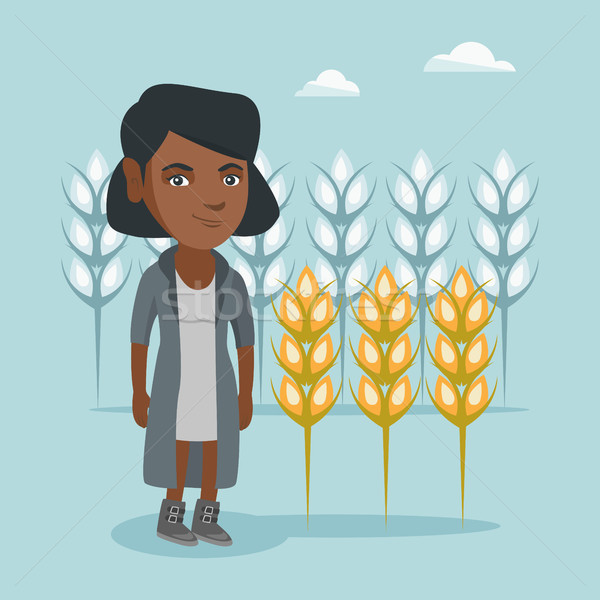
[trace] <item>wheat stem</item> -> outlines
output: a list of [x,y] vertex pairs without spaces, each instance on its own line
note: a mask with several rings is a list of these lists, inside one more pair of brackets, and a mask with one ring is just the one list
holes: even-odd
[[388,500],[388,475],[389,453],[389,426],[385,426],[382,428],[383,434],[383,457],[384,479],[384,495],[385,517],[385,524],[387,528]]
[[95,332],[95,355],[96,377],[96,385],[97,405],[97,409],[99,406],[99,396],[100,374],[100,368],[101,326],[101,308],[97,306],[94,310]]
[[506,383],[507,361],[507,337],[508,315],[508,307],[501,307],[501,324],[502,346],[502,363],[503,385],[503,393],[504,407],[506,407]]
[[311,439],[311,427],[307,425],[304,429],[305,431],[305,458],[306,480],[306,499],[307,521],[307,530],[309,526],[309,494],[310,472],[310,461]]
[[465,464],[466,442],[466,426],[459,427],[460,437],[460,451],[461,473],[461,522],[463,528],[464,526],[464,512],[465,480]]
[[258,356],[259,392],[260,403],[263,404],[263,376],[264,346],[263,342],[264,334],[264,317],[265,311],[263,306],[257,309],[258,325],[257,327],[258,331],[257,337],[258,347]]

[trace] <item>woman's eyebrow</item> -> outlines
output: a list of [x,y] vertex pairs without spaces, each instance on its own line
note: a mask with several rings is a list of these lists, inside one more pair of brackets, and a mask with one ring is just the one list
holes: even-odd
[[187,171],[193,171],[193,168],[185,164],[181,163],[173,163],[163,168],[162,171],[164,171],[173,168],[178,168]]
[[236,168],[243,171],[243,169],[240,165],[233,163],[227,163],[219,168],[218,171],[220,172],[225,170],[229,168]]

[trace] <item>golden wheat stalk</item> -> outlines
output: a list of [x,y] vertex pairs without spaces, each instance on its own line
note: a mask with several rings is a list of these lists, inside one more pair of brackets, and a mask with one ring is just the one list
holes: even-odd
[[420,382],[414,395],[411,394],[411,384],[406,372],[413,364],[419,348],[412,354],[410,338],[406,330],[414,322],[418,306],[413,313],[409,294],[405,290],[411,282],[398,289],[396,282],[388,268],[384,266],[379,273],[373,290],[363,284],[364,290],[359,298],[358,311],[350,304],[356,320],[365,332],[360,338],[357,353],[351,343],[350,348],[358,365],[365,373],[361,378],[356,395],[350,382],[350,389],[355,401],[366,416],[382,428],[383,438],[384,499],[385,521],[387,527],[389,446],[389,430],[411,407],[419,391]]
[[482,373],[489,365],[496,348],[496,342],[490,354],[485,334],[481,332],[489,323],[496,306],[495,302],[491,312],[488,312],[488,301],[483,288],[486,282],[475,289],[472,280],[465,268],[461,266],[456,272],[452,281],[450,290],[437,282],[441,289],[437,296],[433,313],[428,301],[427,306],[434,322],[441,331],[437,338],[433,353],[426,339],[428,351],[433,363],[442,374],[438,377],[433,395],[426,380],[427,389],[433,403],[441,414],[459,429],[461,476],[461,511],[463,526],[464,519],[466,432],[468,426],[486,410],[495,394],[497,383],[489,396],[486,378]]
[[285,330],[280,343],[278,353],[271,339],[273,351],[279,365],[285,372],[281,382],[279,396],[271,382],[274,395],[284,412],[295,422],[304,428],[307,526],[309,521],[310,453],[312,427],[326,415],[335,403],[341,391],[341,383],[335,395],[331,377],[327,374],[334,364],[340,352],[341,342],[335,352],[332,339],[327,331],[336,321],[340,308],[334,312],[333,301],[327,287],[319,288],[316,278],[309,267],[305,267],[299,277],[295,291],[283,283],[286,290],[282,293],[279,312],[272,304],[278,322]]

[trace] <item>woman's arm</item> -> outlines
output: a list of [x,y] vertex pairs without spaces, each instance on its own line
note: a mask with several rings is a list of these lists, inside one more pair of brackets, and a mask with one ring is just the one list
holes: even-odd
[[237,303],[237,315],[231,322],[234,334],[238,356],[239,380],[239,392],[238,397],[240,430],[245,429],[251,422],[253,410],[252,401],[252,394],[254,363],[254,323],[251,303],[244,280],[236,271],[233,280],[233,289]]
[[146,390],[146,375],[148,346],[137,343],[131,343],[131,366],[133,391],[132,410],[135,422],[141,427],[145,428],[147,424],[147,415],[150,399]]
[[133,394],[132,409],[135,422],[141,427],[145,428],[147,424],[147,416],[150,400],[146,390],[146,375],[148,347],[153,323],[157,315],[156,302],[152,282],[152,271],[148,270],[142,275],[139,283],[132,314],[130,337],[131,345],[131,363]]
[[239,392],[238,397],[240,430],[247,428],[251,422],[253,411],[252,393],[254,366],[254,346],[245,346],[237,349],[238,356],[239,382]]

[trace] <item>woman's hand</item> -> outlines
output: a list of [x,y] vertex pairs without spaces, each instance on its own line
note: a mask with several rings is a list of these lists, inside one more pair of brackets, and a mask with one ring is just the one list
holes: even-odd
[[147,424],[147,415],[150,399],[146,391],[146,371],[148,347],[145,345],[137,343],[131,343],[131,358],[132,380],[133,393],[132,408],[133,416],[135,421],[140,427],[145,428]]
[[240,430],[244,430],[249,426],[252,419],[253,411],[253,405],[252,398],[251,394],[241,394],[238,396],[239,412],[239,424]]
[[140,427],[144,428],[147,426],[148,410],[150,402],[150,398],[145,390],[138,392],[134,392],[132,404],[132,409],[134,420]]
[[239,388],[238,398],[239,410],[239,424],[240,430],[246,429],[249,425],[251,421],[253,412],[252,392],[254,361],[254,351],[253,346],[238,347]]

